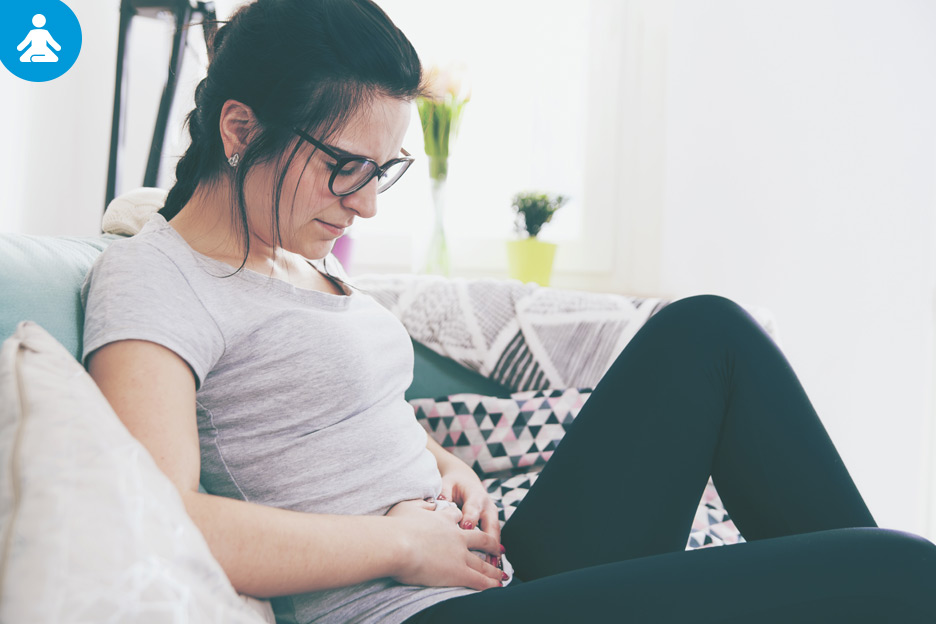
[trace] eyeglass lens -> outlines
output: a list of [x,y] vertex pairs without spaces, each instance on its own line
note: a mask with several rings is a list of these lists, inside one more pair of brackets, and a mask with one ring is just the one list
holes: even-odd
[[[346,194],[358,190],[368,183],[376,171],[376,167],[372,162],[364,160],[352,160],[345,163],[332,179],[332,191],[337,194]],[[378,180],[377,193],[381,192],[392,185],[402,174],[406,170],[408,163],[404,162],[398,162],[389,167]]]

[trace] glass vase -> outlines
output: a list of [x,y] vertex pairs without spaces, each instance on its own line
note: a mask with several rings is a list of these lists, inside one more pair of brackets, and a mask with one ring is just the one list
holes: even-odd
[[448,276],[450,271],[449,253],[445,236],[444,219],[446,182],[444,178],[432,179],[431,193],[434,217],[434,225],[428,248],[423,270],[424,273]]

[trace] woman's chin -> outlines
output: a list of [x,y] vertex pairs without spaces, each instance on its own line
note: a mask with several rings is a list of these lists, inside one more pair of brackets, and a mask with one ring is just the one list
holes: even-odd
[[330,254],[333,248],[336,239],[332,239],[330,240],[324,241],[316,246],[316,250],[318,253],[313,259],[320,259],[325,257]]
[[326,257],[331,251],[334,245],[334,240],[319,240],[315,241],[303,241],[289,247],[288,250],[300,255],[305,258],[311,260],[318,260]]

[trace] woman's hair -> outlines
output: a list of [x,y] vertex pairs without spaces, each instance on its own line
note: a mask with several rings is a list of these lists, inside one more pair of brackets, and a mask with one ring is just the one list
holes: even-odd
[[[207,75],[195,88],[195,107],[185,118],[191,137],[191,144],[176,166],[176,180],[160,213],[168,220],[175,216],[191,198],[200,183],[210,188],[229,179],[234,211],[241,227],[236,234],[245,251],[239,270],[246,264],[250,243],[244,184],[252,165],[278,161],[296,136],[291,128],[298,127],[315,136],[327,137],[341,130],[356,113],[380,96],[411,100],[422,94],[420,60],[411,43],[372,0],[257,0],[239,8],[209,42],[209,64]],[[219,131],[222,106],[231,98],[252,108],[258,123],[236,169],[229,166]],[[286,171],[300,148],[298,141],[283,164],[276,169],[270,219],[275,245],[281,240],[279,227],[280,199]]]

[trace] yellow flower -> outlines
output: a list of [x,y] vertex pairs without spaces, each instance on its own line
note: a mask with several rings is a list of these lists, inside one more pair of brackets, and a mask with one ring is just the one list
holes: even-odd
[[462,103],[469,102],[471,95],[471,89],[467,65],[463,62],[455,62],[441,67],[432,65],[426,73],[425,82],[429,94],[433,99],[444,100],[450,98],[455,102]]

